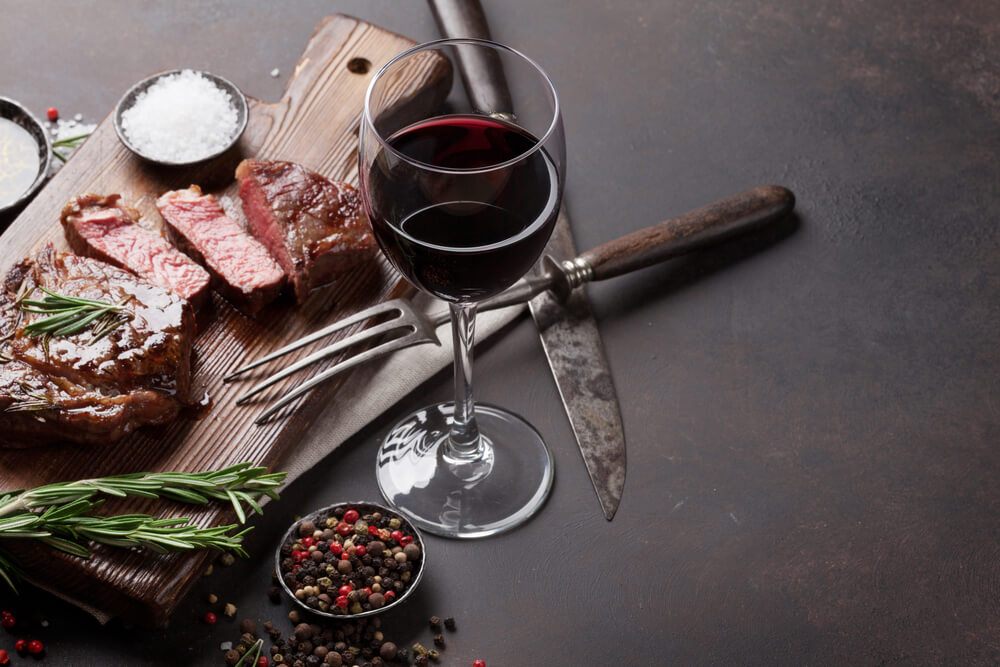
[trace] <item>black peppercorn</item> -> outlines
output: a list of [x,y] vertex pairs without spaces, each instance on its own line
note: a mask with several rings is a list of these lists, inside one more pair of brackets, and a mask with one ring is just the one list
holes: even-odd
[[449,630],[456,630],[456,625],[454,617],[448,617],[444,619],[444,623],[445,627]]
[[439,647],[444,647],[445,643],[443,635],[439,634],[434,636],[433,640],[435,645]]
[[395,660],[398,651],[396,645],[391,642],[384,642],[380,649],[380,657],[388,661]]

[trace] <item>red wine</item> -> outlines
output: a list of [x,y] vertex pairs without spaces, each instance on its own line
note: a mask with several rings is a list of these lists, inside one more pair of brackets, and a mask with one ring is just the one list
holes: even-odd
[[413,284],[447,301],[478,301],[506,289],[526,273],[541,254],[557,217],[561,193],[560,181],[555,165],[543,148],[532,152],[538,141],[519,126],[488,117],[457,115],[436,118],[407,127],[392,136],[374,161],[363,189],[376,240],[392,262]]

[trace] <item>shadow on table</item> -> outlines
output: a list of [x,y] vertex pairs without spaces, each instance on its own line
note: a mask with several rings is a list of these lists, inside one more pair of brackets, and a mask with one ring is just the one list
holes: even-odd
[[781,220],[757,231],[668,261],[663,264],[642,270],[640,280],[633,276],[627,289],[616,290],[614,299],[609,301],[601,314],[603,319],[619,317],[635,309],[669,297],[691,285],[749,259],[765,253],[795,233],[801,224],[801,217],[794,212]]

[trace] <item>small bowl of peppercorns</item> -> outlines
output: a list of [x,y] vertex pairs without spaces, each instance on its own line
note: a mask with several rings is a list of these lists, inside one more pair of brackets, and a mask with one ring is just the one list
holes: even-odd
[[285,534],[276,552],[276,567],[280,586],[302,609],[322,616],[346,620],[375,615],[401,603],[410,596],[422,577],[425,557],[424,540],[414,526],[394,512],[376,503],[349,501],[318,510],[295,522]]

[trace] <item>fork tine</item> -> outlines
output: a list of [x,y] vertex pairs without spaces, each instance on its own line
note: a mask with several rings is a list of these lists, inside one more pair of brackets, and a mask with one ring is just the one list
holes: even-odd
[[255,420],[255,424],[262,425],[281,409],[316,386],[332,378],[340,373],[374,358],[396,350],[431,341],[429,337],[409,335],[388,341],[338,363],[295,388],[267,409]]
[[223,378],[223,382],[227,383],[232,381],[242,374],[298,349],[348,326],[380,314],[398,311],[400,318],[410,310],[404,299],[393,299],[368,308],[340,320],[320,330],[301,338],[286,346],[254,361],[236,370]]
[[[405,321],[401,322],[396,318],[353,334],[313,353],[263,380],[236,400],[237,405],[245,404],[250,398],[278,382],[311,365],[316,362],[334,355],[349,347],[364,341],[390,332],[397,329],[411,329],[400,339],[417,332],[414,324]],[[422,339],[416,342],[424,342]]]

